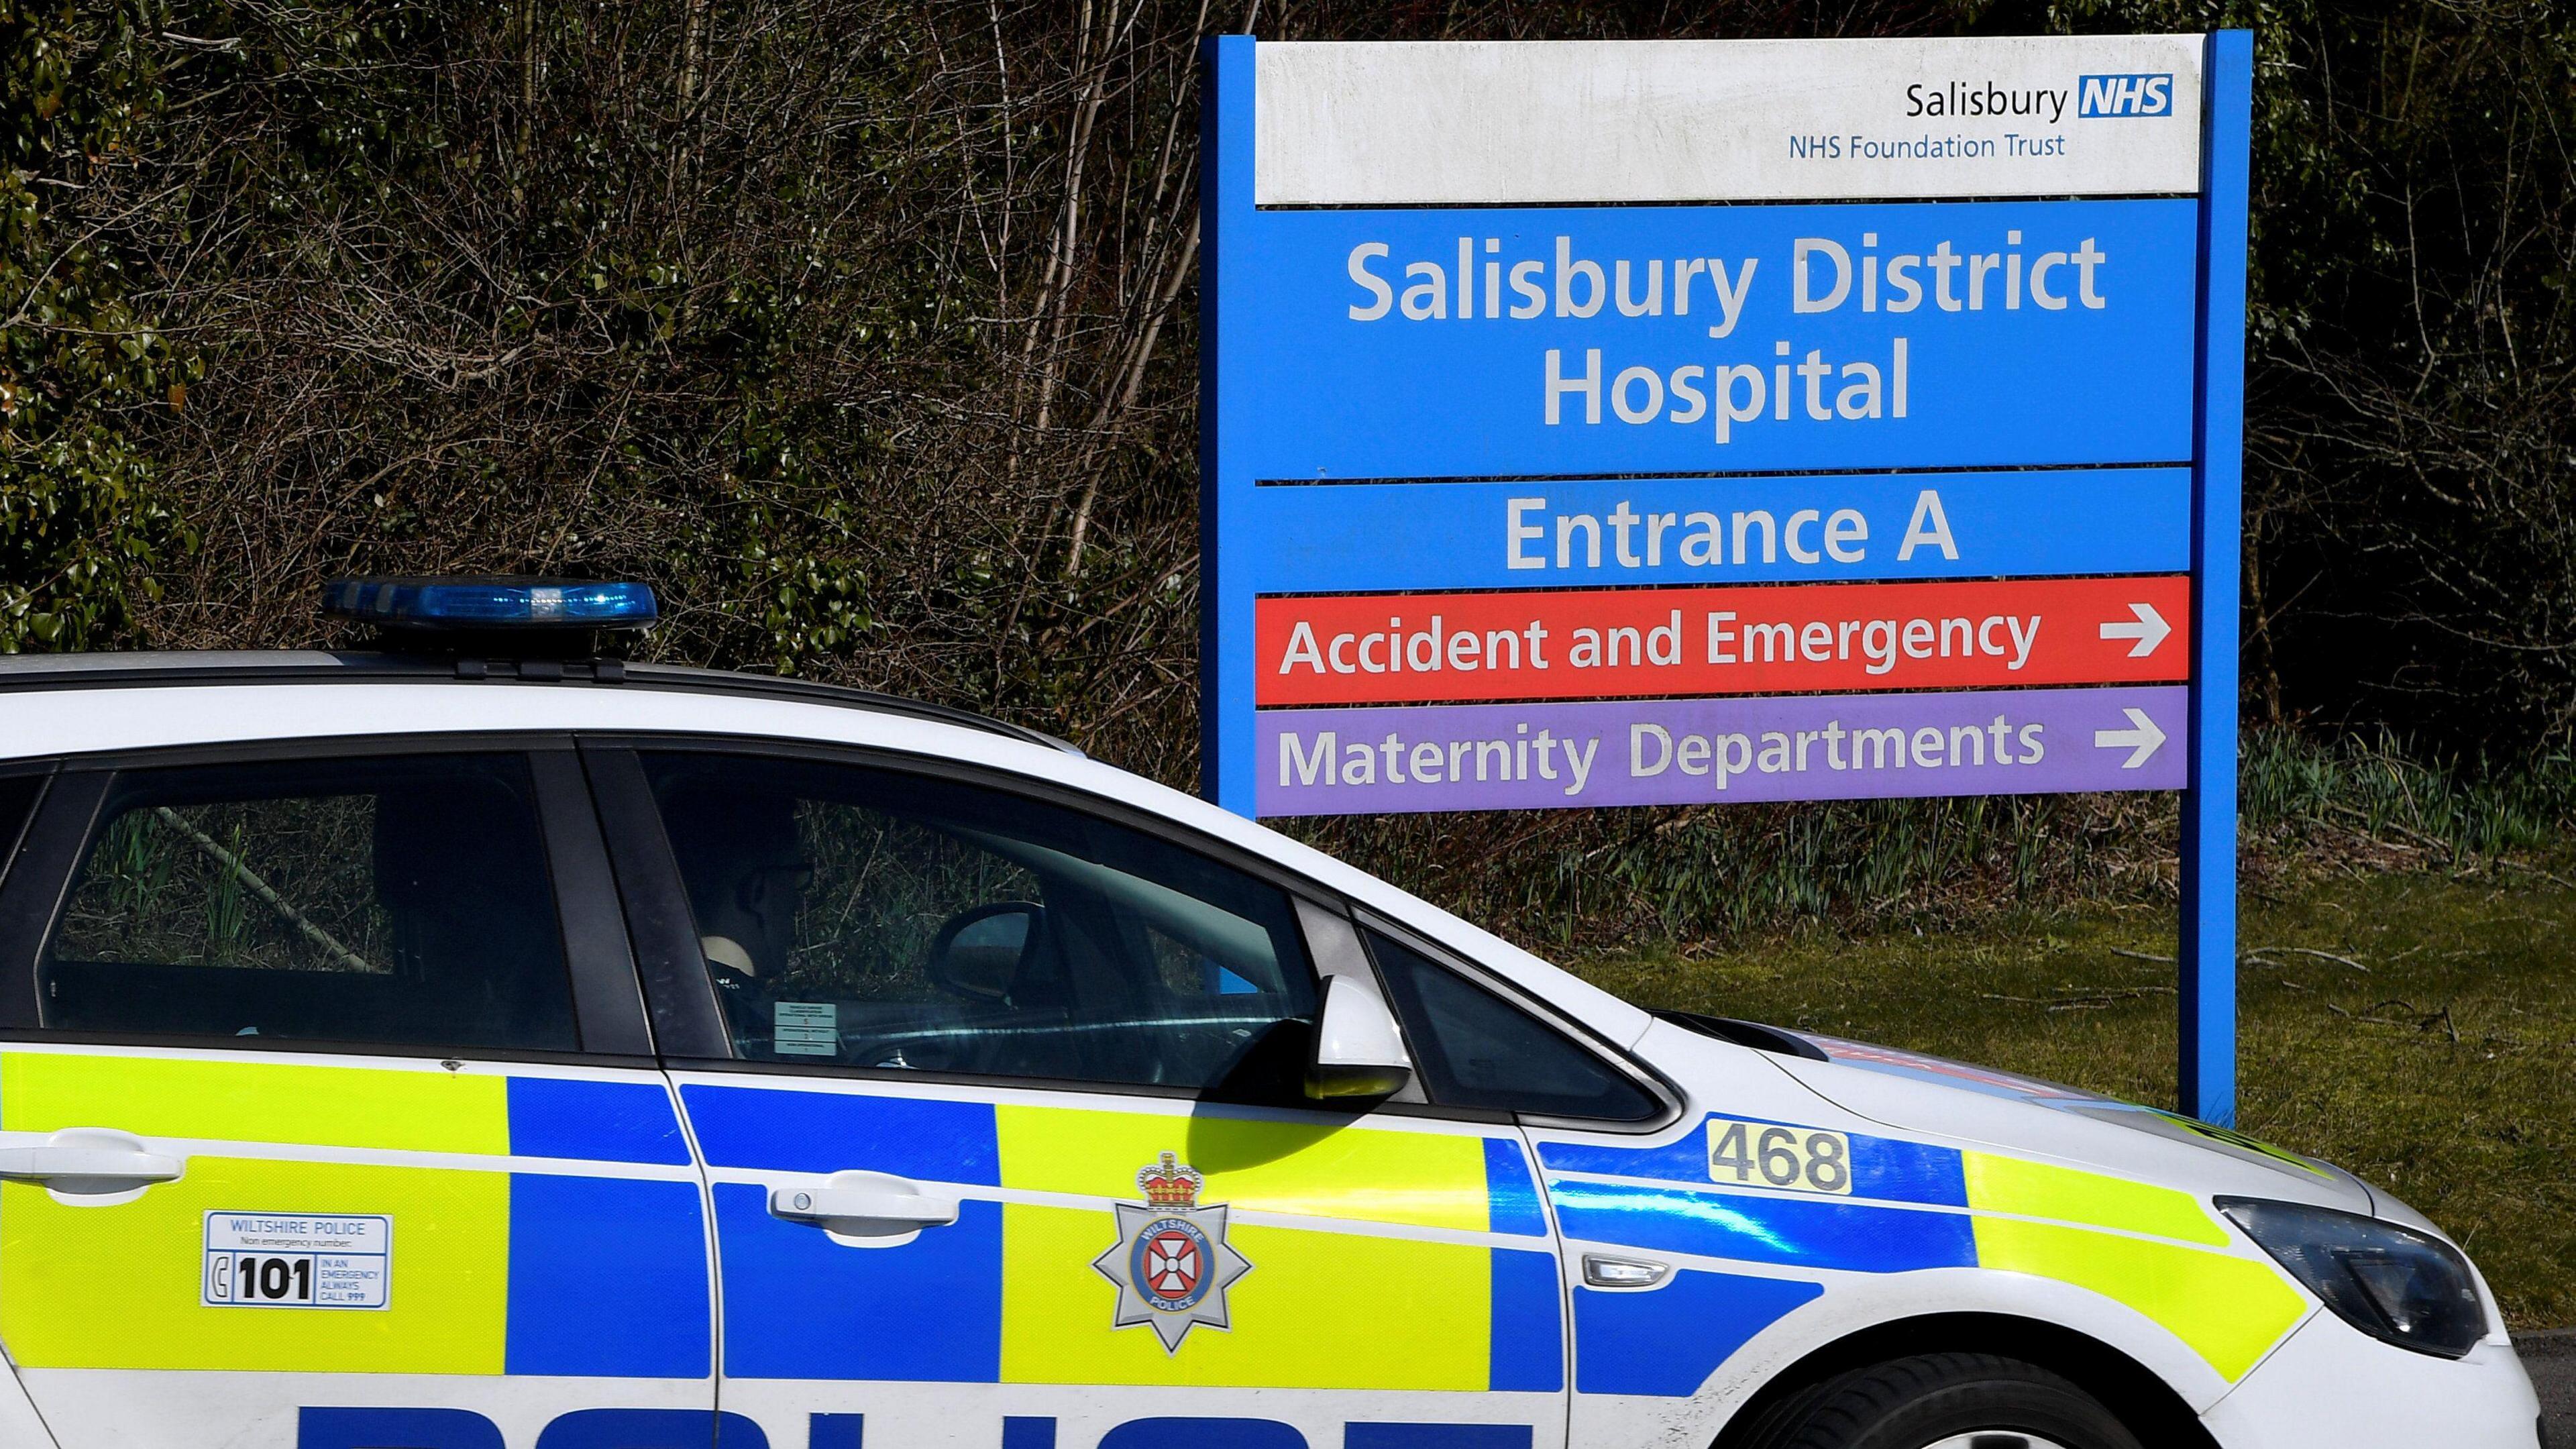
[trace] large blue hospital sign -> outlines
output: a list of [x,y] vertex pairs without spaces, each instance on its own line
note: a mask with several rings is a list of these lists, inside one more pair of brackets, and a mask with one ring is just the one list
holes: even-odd
[[2219,1122],[2232,1114],[2236,641],[2249,35],[2222,34],[1940,40],[1398,45],[1211,42],[1206,114],[1203,663],[1206,792],[1231,809],[1262,816],[2128,789],[2184,791],[2184,1106]]

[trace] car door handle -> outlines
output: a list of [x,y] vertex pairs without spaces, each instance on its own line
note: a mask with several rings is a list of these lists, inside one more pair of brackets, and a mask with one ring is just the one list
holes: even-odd
[[55,1132],[43,1145],[0,1149],[0,1179],[43,1183],[56,1192],[91,1195],[119,1193],[181,1177],[185,1159],[152,1152],[136,1137],[107,1129],[73,1128]]
[[819,1186],[775,1187],[769,1195],[769,1211],[778,1218],[821,1226],[834,1233],[857,1237],[890,1237],[911,1235],[925,1228],[953,1224],[959,1216],[960,1202],[953,1196],[931,1193],[907,1179],[874,1172],[846,1171],[832,1176]]

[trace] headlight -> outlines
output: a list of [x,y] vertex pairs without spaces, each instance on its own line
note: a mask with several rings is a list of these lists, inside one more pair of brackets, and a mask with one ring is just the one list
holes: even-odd
[[2262,1200],[2219,1197],[2215,1205],[2341,1318],[2366,1333],[2406,1349],[2449,1358],[2461,1358],[2488,1333],[2487,1320],[2469,1264],[2454,1248],[2428,1235],[2372,1218],[2325,1208]]

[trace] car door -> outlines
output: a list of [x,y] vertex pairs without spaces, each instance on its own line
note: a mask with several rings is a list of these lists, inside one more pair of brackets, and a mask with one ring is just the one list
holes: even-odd
[[1055,1449],[1203,1441],[1277,1449],[1557,1449],[1565,1423],[1562,1288],[1525,1146],[1507,1117],[1404,1102],[1325,1109],[1301,1093],[1321,974],[1338,990],[1379,991],[1346,915],[1258,869],[1099,804],[927,767],[831,757],[648,746],[591,755],[667,1045],[693,1043],[698,1059],[668,1061],[713,1187],[721,1287],[720,1406],[781,1443]]
[[629,1444],[707,1443],[713,1408],[712,1325],[703,1189],[657,1064],[597,823],[569,740],[455,743],[314,742],[67,764],[54,774],[0,886],[0,1340],[61,1449],[189,1442],[338,1449],[483,1449],[533,1444],[550,1422],[626,1424]]
[[1690,1212],[1690,1207],[1622,1199],[1601,1203],[1588,1174],[1671,1160],[1676,1151],[1660,1145],[1684,1121],[1675,1089],[1582,1024],[1419,934],[1382,919],[1364,918],[1360,930],[1402,1024],[1430,1100],[1509,1111],[1518,1120],[1538,1162],[1568,1286],[1572,1373],[1568,1436],[1575,1445],[1626,1443],[1689,1431],[1655,1415],[1654,1407],[1689,1401],[1720,1360],[1752,1330],[1739,1327],[1770,1301],[1765,1283],[1744,1284],[1676,1264],[1657,1238],[1615,1232],[1600,1242],[1599,1222],[1634,1210]]

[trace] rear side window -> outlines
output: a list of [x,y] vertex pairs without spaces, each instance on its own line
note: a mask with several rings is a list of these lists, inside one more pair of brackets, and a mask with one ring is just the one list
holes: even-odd
[[42,791],[44,776],[30,775],[0,778],[0,878],[5,878],[26,824]]
[[1368,944],[1407,1031],[1427,1093],[1435,1103],[1539,1115],[1626,1121],[1648,1120],[1663,1110],[1655,1098],[1621,1073],[1521,1009],[1387,936],[1369,931]]
[[565,958],[528,767],[518,755],[454,755],[211,766],[126,772],[111,791],[44,958],[39,992],[44,1026],[71,1031],[304,1040],[429,1047],[576,1050],[577,1044]]

